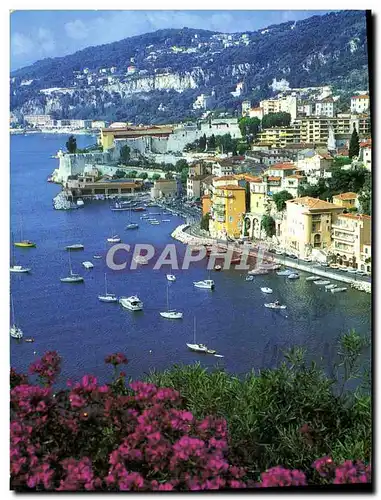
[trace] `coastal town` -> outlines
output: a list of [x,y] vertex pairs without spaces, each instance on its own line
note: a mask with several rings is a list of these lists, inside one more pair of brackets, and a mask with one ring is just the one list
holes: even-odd
[[[192,221],[194,226],[201,227],[200,237],[230,241],[262,242],[277,251],[306,262],[316,261],[353,273],[371,275],[371,251],[370,178],[372,169],[369,94],[364,92],[355,93],[347,104],[348,112],[340,113],[335,109],[340,105],[328,86],[316,88],[294,89],[280,93],[277,98],[264,100],[253,107],[250,101],[242,101],[242,116],[238,118],[207,118],[198,122],[153,126],[135,126],[129,123],[106,123],[102,121],[68,120],[54,121],[48,116],[26,116],[26,120],[34,127],[73,127],[88,127],[87,131],[99,129],[97,143],[85,151],[57,151],[59,165],[48,180],[62,184],[63,190],[59,196],[71,201],[66,207],[74,206],[77,199],[83,200],[131,197],[137,193],[150,193],[151,199],[163,201],[182,199],[198,213],[200,221]],[[289,125],[265,125],[272,121],[289,120]]]

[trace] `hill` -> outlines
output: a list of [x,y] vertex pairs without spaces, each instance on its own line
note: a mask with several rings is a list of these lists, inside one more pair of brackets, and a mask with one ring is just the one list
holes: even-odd
[[[253,32],[227,34],[189,28],[161,30],[112,43],[88,48],[64,57],[43,60],[11,73],[11,110],[16,113],[52,113],[58,118],[93,118],[152,123],[176,121],[192,116],[199,116],[204,110],[194,110],[192,105],[199,94],[215,95],[210,104],[211,109],[238,112],[243,99],[248,98],[254,102],[274,94],[279,86],[301,87],[331,84],[347,92],[368,88],[368,65],[366,20],[365,11],[341,11],[313,17],[301,21],[284,23]],[[238,82],[243,82],[241,95],[232,95]]]

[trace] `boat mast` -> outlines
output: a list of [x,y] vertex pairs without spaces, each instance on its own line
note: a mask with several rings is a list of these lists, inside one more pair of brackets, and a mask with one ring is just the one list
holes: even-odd
[[196,343],[196,317],[194,317],[194,335],[193,339],[195,345]]
[[10,300],[11,298],[11,302],[12,318],[12,323],[14,326],[15,322],[15,317],[14,308],[13,297],[11,293]]
[[69,267],[70,275],[74,274],[72,273],[71,258],[70,253],[71,255],[71,251],[69,248]]
[[105,294],[107,297],[107,276],[105,272]]
[[15,259],[15,255],[14,242],[13,231],[11,234],[11,265],[13,268],[16,264]]
[[167,283],[167,309],[168,313],[170,311],[169,306],[169,286]]

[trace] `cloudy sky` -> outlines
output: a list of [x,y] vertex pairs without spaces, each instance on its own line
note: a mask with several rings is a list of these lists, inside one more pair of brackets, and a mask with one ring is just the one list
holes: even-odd
[[72,10],[62,11],[23,11],[19,10],[11,14],[11,69],[13,70],[47,57],[63,56],[92,45],[97,45],[116,41],[127,37],[165,28],[177,28],[188,27],[227,32],[256,30],[270,25],[292,20],[299,20],[318,14],[322,14],[327,11],[166,11],[104,11],[100,10],[76,11]]

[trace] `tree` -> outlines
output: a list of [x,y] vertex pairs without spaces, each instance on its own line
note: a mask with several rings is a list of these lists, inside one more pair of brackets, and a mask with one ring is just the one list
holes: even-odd
[[258,133],[260,125],[260,120],[256,117],[252,118],[246,117],[242,117],[239,121],[239,127],[243,138],[245,138],[251,142],[255,139]]
[[245,202],[246,212],[250,212],[251,197],[250,188],[250,183],[248,182],[246,182],[245,189]]
[[165,178],[166,179],[172,179],[174,178],[173,173],[168,171],[167,173],[166,171]]
[[181,159],[176,162],[175,167],[176,172],[180,173],[183,169],[188,167],[188,164],[186,160],[185,159]]
[[209,231],[209,227],[210,215],[209,213],[206,213],[202,218],[200,222],[200,228],[206,231]]
[[204,132],[204,135],[200,137],[199,142],[199,147],[201,150],[205,150],[206,148],[207,138],[206,140],[206,135]]
[[275,235],[275,220],[269,215],[265,215],[262,217],[261,224],[261,228],[265,230],[266,236],[271,237]]
[[151,178],[155,181],[160,179],[161,178],[160,174],[154,173],[156,174],[153,174]]
[[216,139],[213,133],[208,139],[207,141],[208,143],[208,149],[215,149],[216,147]]
[[350,141],[349,150],[349,158],[353,158],[354,156],[358,157],[360,148],[359,143],[359,137],[354,123],[353,126],[353,130]]
[[372,181],[370,173],[366,178],[363,188],[363,189],[358,198],[360,205],[361,213],[368,215],[371,215],[372,209],[372,185],[371,183]]
[[188,167],[184,167],[181,172],[181,182],[182,184],[186,184],[188,176],[189,171],[189,167],[187,166]]
[[72,135],[70,135],[66,144],[67,151],[71,154],[73,154],[77,152],[77,147],[76,138]]
[[149,177],[148,176],[147,172],[142,172],[140,176],[141,179],[145,180]]
[[125,164],[129,161],[130,157],[130,147],[127,145],[126,145],[122,147],[120,151],[120,162]]
[[291,117],[290,113],[284,112],[279,112],[277,113],[270,113],[266,115],[263,116],[262,121],[262,128],[264,129],[274,127],[289,126],[291,121]]
[[126,172],[122,170],[120,170],[118,169],[113,176],[113,179],[118,179],[125,178],[126,176]]
[[276,206],[278,212],[279,212],[283,211],[286,207],[286,201],[292,199],[293,197],[287,190],[283,190],[278,193],[273,194],[273,200]]

